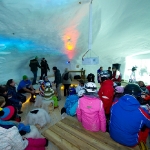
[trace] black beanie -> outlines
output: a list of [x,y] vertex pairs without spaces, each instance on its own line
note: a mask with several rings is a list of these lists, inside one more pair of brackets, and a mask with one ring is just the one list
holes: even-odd
[[56,68],[54,65],[53,70],[57,70],[57,66]]

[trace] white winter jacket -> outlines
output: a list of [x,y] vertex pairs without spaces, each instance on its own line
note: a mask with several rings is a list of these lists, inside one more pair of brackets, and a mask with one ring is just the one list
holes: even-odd
[[23,140],[17,128],[18,127],[13,126],[12,128],[7,129],[0,127],[0,150],[23,150],[27,147],[28,143],[28,141],[27,140]]

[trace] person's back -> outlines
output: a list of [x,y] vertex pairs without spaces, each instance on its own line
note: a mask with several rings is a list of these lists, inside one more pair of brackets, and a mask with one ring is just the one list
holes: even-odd
[[143,97],[140,97],[142,93],[140,87],[136,84],[128,84],[124,89],[124,93],[125,95],[120,98],[119,101],[115,102],[112,107],[111,109],[110,130],[110,135],[112,139],[121,144],[128,146],[134,146],[138,144],[138,143],[142,141],[142,142],[146,143],[146,139],[148,136],[150,125],[150,116],[147,110],[142,106],[146,107],[146,105],[141,105],[140,107],[140,99]]
[[106,131],[106,123],[104,110],[102,101],[98,98],[93,96],[88,96],[84,95],[83,97],[79,99],[79,102],[77,110],[77,116],[78,120],[82,120],[82,124],[85,129],[92,131],[100,131],[100,130],[104,132]]
[[111,109],[112,110],[110,124],[110,135],[112,139],[121,144],[128,146],[135,146],[138,142],[138,134],[141,129],[145,124],[150,127],[150,120],[149,122],[150,117],[141,107],[140,109],[140,104],[133,96],[129,95],[124,95],[126,96],[121,97],[118,102],[114,103],[114,104]]
[[86,91],[85,95],[79,99],[78,103],[77,114],[78,121],[82,122],[83,127],[87,130],[94,131],[100,131],[105,132],[106,130],[106,121],[105,114],[102,101],[96,96],[96,85],[94,83],[90,82],[85,85]]
[[59,69],[57,69],[55,73],[55,82],[57,86],[59,84],[62,83],[61,74]]
[[29,65],[31,69],[31,71],[37,71],[39,69],[37,68],[41,66],[39,64],[37,60],[38,59],[32,59],[31,61],[30,59],[30,64]]
[[113,101],[114,91],[113,85],[113,81],[109,79],[106,80],[102,82],[99,92],[98,93],[98,94],[100,98],[103,102],[105,113],[106,114],[110,114],[110,109]]
[[80,98],[75,94],[73,95],[69,95],[66,99],[65,106],[64,107],[66,108],[66,112],[69,116],[70,114],[70,110],[78,100]]

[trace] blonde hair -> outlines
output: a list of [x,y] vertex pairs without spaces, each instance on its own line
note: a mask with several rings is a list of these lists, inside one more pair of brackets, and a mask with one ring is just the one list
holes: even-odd
[[1,106],[5,101],[5,98],[1,96],[0,97],[0,108]]

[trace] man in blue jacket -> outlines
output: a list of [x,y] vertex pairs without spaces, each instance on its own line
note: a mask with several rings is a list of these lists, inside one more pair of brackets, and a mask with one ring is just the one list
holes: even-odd
[[119,101],[115,102],[112,107],[111,110],[110,128],[109,129],[110,135],[112,139],[121,144],[126,146],[130,146],[132,147],[136,145],[140,142],[142,142],[146,143],[146,139],[148,136],[150,125],[150,116],[148,110],[144,109],[140,104],[138,100],[141,93],[142,92],[139,86],[135,84],[129,84],[125,87],[124,92],[125,95],[120,98]]
[[100,78],[101,72],[103,71],[103,67],[100,67],[97,71],[97,79],[98,83],[101,83]]

